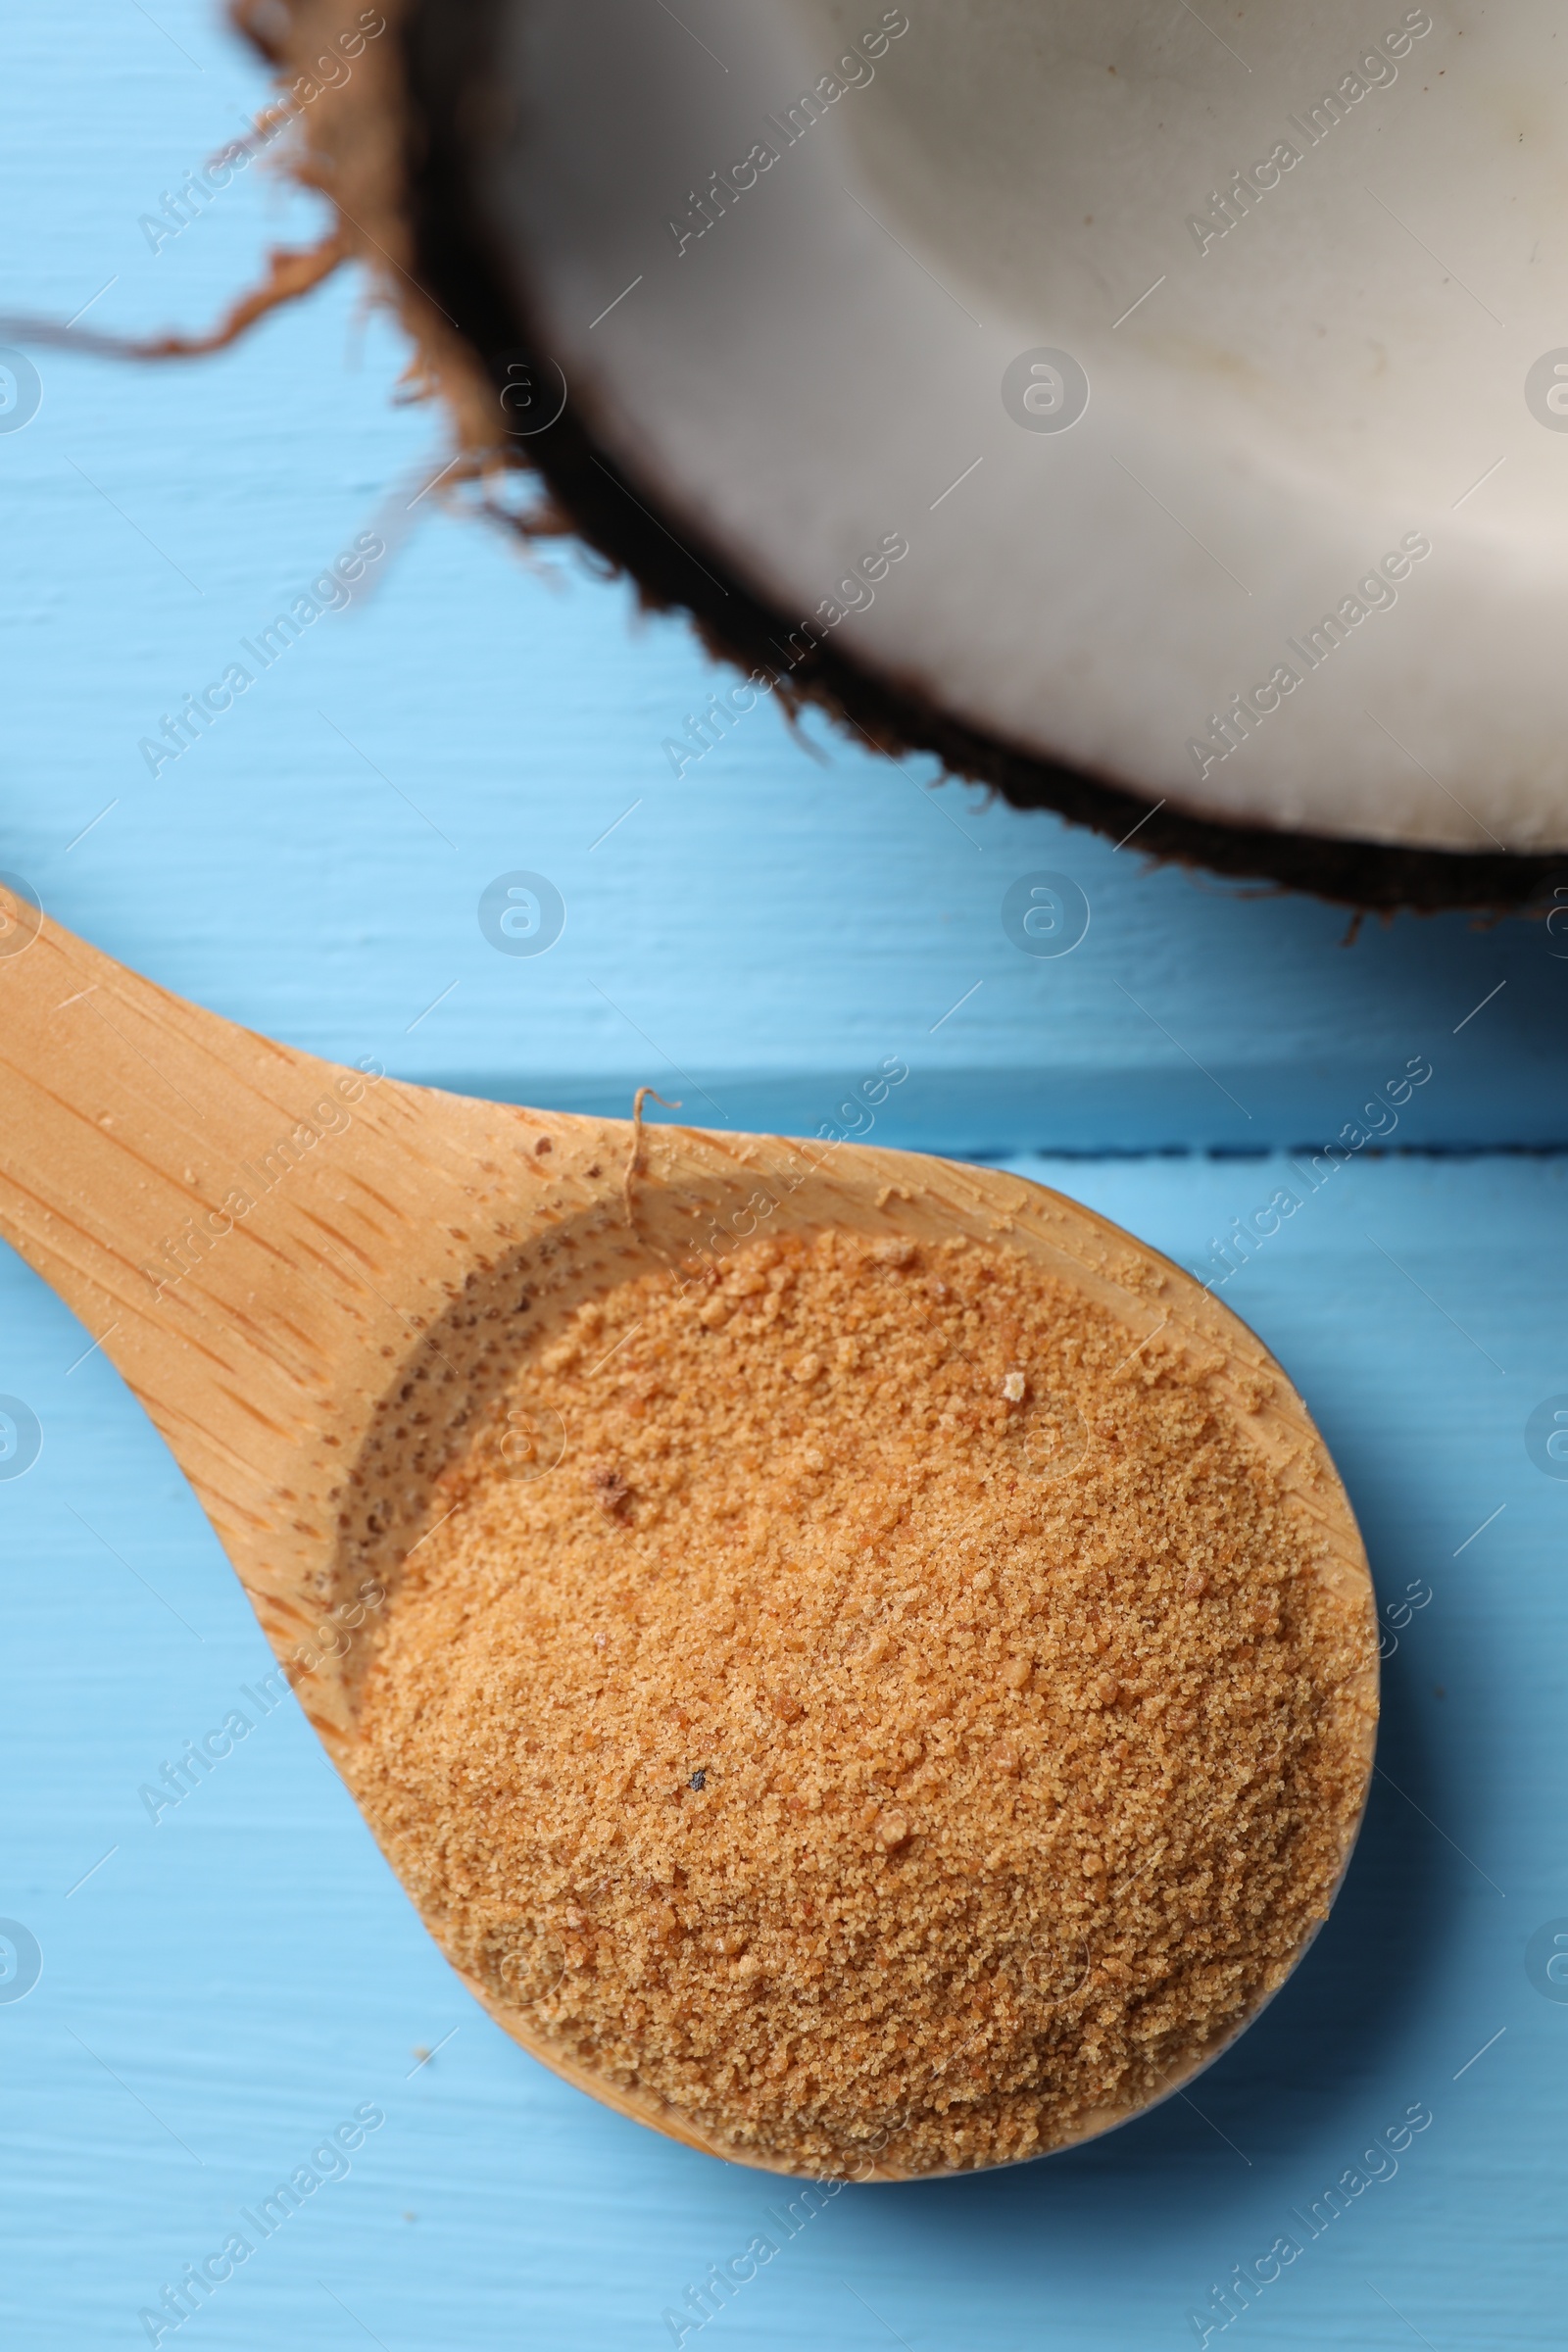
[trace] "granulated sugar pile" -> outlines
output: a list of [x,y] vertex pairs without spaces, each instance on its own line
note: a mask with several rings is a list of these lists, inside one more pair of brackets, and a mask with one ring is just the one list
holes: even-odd
[[514,1476],[499,1412],[433,1506],[452,1515],[413,1554],[367,1690],[355,1792],[450,1954],[568,2059],[668,2101],[714,2146],[794,2170],[971,2168],[1048,2151],[1176,2080],[1279,1980],[1332,1894],[1365,1777],[1367,1627],[1313,1575],[1314,1540],[1200,1367],[1136,1349],[1136,1334],[1010,1250],[962,1243],[918,1249],[828,1234],[740,1252],[721,1281],[685,1292],[654,1275],[590,1305],[528,1361],[509,1401],[565,1428],[566,1452],[549,1476]]

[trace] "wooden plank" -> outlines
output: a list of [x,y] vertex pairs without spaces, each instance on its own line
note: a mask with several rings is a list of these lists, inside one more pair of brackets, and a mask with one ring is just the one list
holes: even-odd
[[[43,352],[44,405],[27,428],[0,439],[15,558],[0,585],[11,648],[3,853],[69,925],[179,991],[329,1058],[377,1053],[397,1074],[571,1108],[622,1112],[637,1082],[693,1098],[713,1122],[814,1130],[881,1060],[902,1057],[913,1075],[886,1105],[885,1140],[972,1151],[1287,1145],[1335,1135],[1383,1079],[1424,1054],[1438,1074],[1401,1121],[1399,1142],[1568,1142],[1562,1054],[1568,964],[1540,923],[1477,929],[1464,917],[1369,927],[1347,949],[1344,911],[1142,867],[1137,856],[1043,817],[984,807],[917,762],[896,770],[808,721],[825,765],[762,707],[677,780],[662,746],[719,682],[676,621],[632,622],[627,594],[547,548],[554,583],[420,488],[445,458],[439,418],[391,402],[400,356],[382,322],[360,327],[349,284],[333,284],[220,361],[155,372]],[[250,269],[269,221],[257,170],[154,256],[136,222],[260,90],[189,0],[169,26],[205,66],[199,75],[142,21],[117,34],[88,80],[69,77],[56,13],[21,12],[9,37],[25,118],[0,172],[12,209],[48,224],[20,251],[10,302],[66,316],[113,279],[88,316],[107,327],[211,318]],[[537,958],[497,955],[476,919],[484,887],[519,867],[548,874],[566,900],[564,935]],[[1035,871],[1065,873],[1090,904],[1088,936],[1064,956],[1021,954],[1001,923],[1007,888]],[[265,666],[247,648],[364,531],[385,537],[347,609],[325,611]],[[138,745],[234,662],[255,681],[155,778]],[[303,237],[315,216],[298,205],[282,220]]]
[[[109,1371],[47,1294],[12,1260],[0,1276],[0,1389],[26,1394],[45,1429],[36,1468],[0,1489],[8,1700],[0,1740],[13,1801],[4,1907],[38,1936],[46,1973],[33,1995],[0,2013],[15,2168],[13,2288],[40,2344],[129,2338],[142,2301],[207,2254],[360,2103],[378,2102],[387,2124],[228,2283],[199,2324],[213,2341],[351,2342],[320,2278],[389,2346],[450,2342],[660,2343],[662,2309],[768,2225],[769,2187],[658,2141],[558,2084],[505,2042],[441,1964],[290,1700],[264,1718],[251,1697],[269,1661],[234,1583],[155,1436]],[[1368,2278],[1438,2344],[1461,2315],[1467,2343],[1553,2346],[1565,2284],[1555,2207],[1567,2015],[1526,1978],[1525,1938],[1568,1907],[1561,1836],[1565,1485],[1533,1467],[1522,1438],[1528,1412],[1562,1385],[1562,1162],[1351,1163],[1223,1292],[1284,1360],[1330,1439],[1364,1527],[1386,1611],[1411,1610],[1388,1663],[1383,1774],[1341,1907],[1291,1987],[1201,2085],[1098,2148],[985,2182],[845,2192],[750,2282],[733,2322],[751,2340],[858,2347],[877,2339],[849,2283],[911,2344],[1178,2343],[1212,2283],[1266,2250],[1415,2101],[1435,2120],[1269,2289],[1250,2328],[1283,2344],[1394,2340]],[[1197,1263],[1211,1233],[1272,1194],[1279,1164],[1018,1162]],[[258,1717],[250,1737],[155,1825],[137,1791],[236,1706]],[[84,2205],[95,2227],[70,2266],[55,2257]]]

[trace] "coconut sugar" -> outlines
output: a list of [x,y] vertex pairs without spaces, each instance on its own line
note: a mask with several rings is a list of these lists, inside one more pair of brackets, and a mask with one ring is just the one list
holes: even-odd
[[965,2169],[1047,2152],[1155,2097],[1227,2038],[1284,1975],[1331,1900],[1365,1788],[1370,1629],[1318,1573],[1322,1544],[1200,1362],[1154,1347],[1016,1250],[965,1242],[917,1247],[827,1233],[743,1249],[708,1283],[630,1280],[546,1335],[431,1504],[436,1526],[410,1558],[367,1685],[352,1781],[391,1859],[449,1951],[541,2046],[619,2089],[662,2100],[715,2150],[794,2171]]

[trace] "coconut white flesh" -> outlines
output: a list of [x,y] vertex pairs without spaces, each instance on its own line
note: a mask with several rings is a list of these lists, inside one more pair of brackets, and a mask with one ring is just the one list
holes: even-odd
[[[1410,10],[1350,0],[908,0],[905,12],[825,0],[690,0],[674,16],[648,0],[517,0],[508,27],[509,133],[480,164],[482,193],[580,414],[661,521],[794,619],[826,622],[836,650],[1004,743],[1231,823],[1461,851],[1568,849],[1568,18],[1549,0]],[[1070,354],[1089,379],[1088,409],[1067,430],[1026,427],[1003,400],[1008,367],[1041,348]],[[750,187],[693,206],[716,171],[737,184],[760,142],[777,154]],[[1228,226],[1212,201],[1241,170],[1258,188]],[[789,107],[814,90],[822,116],[790,140]],[[909,551],[870,580],[862,560],[894,537]],[[1059,380],[1045,374],[1033,402],[1049,420]]]

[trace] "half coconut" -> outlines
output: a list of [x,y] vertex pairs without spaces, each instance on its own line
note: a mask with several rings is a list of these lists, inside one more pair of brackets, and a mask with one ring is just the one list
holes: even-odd
[[[1200,11],[1185,0],[382,0],[350,82],[301,113],[313,177],[340,202],[342,233],[390,282],[476,454],[502,450],[538,472],[564,521],[746,673],[664,749],[674,771],[759,693],[817,701],[884,752],[932,751],[949,769],[1166,855],[1376,907],[1528,905],[1568,869],[1568,774],[1560,651],[1568,636],[1568,32],[1543,0],[1449,19],[1394,4],[1374,19],[1354,0],[1265,0]],[[267,0],[242,19],[286,75],[307,75],[337,24],[320,0]]]

